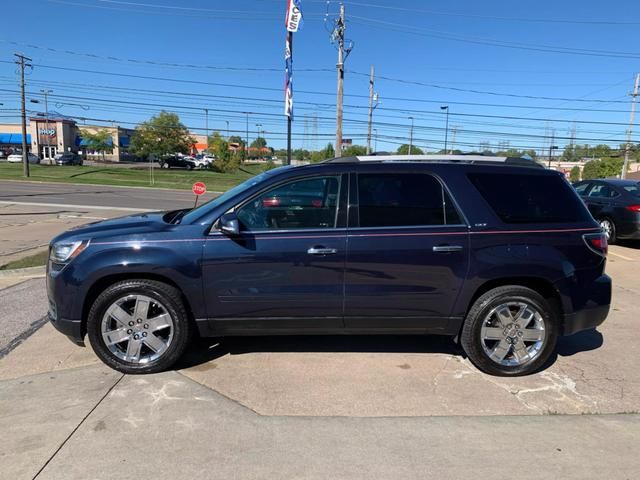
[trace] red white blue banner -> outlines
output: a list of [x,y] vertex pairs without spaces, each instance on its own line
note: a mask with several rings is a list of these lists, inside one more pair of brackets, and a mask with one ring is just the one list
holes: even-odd
[[287,11],[285,21],[285,25],[288,32],[294,33],[298,31],[300,24],[302,20],[302,13],[300,9],[300,4],[299,0],[288,0]]
[[289,117],[293,118],[293,88],[292,61],[292,57],[291,46],[289,40],[289,35],[287,35],[285,47],[285,115]]

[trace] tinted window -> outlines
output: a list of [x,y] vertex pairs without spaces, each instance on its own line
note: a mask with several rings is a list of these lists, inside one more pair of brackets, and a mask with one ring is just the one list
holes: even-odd
[[626,191],[631,194],[635,197],[639,197],[640,199],[640,186],[638,185],[627,185],[623,187],[625,191]]
[[615,190],[608,185],[604,184],[595,184],[587,196],[591,198],[593,197],[598,198],[610,198],[615,197],[619,195]]
[[237,211],[237,215],[242,230],[261,230],[331,228],[335,228],[339,187],[340,182],[339,177],[317,177],[293,181],[276,187],[255,197]]
[[580,195],[585,195],[588,188],[591,184],[592,183],[585,183],[575,186],[575,188],[576,192]]
[[569,184],[563,179],[556,175],[510,174],[468,174],[469,178],[501,220],[506,223],[551,223],[584,221],[589,219],[589,215],[581,201]]
[[359,213],[360,227],[412,226],[456,224],[463,223],[451,199],[438,180],[430,175],[422,174],[358,174]]

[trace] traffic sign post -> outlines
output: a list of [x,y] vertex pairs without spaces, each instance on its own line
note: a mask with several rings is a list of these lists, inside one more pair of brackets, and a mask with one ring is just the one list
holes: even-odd
[[195,209],[197,207],[198,201],[199,196],[204,195],[206,192],[206,185],[202,182],[197,182],[193,184],[192,188],[192,192],[193,192],[195,196],[195,200],[194,207]]

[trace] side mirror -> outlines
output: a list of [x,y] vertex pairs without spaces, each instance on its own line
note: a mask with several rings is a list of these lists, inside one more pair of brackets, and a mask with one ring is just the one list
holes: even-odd
[[229,213],[222,216],[219,221],[219,229],[225,234],[231,236],[239,236],[240,232],[239,222],[235,214]]

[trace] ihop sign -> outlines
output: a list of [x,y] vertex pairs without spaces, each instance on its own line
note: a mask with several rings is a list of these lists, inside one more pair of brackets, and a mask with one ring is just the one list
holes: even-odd
[[47,127],[42,127],[38,129],[39,136],[43,136],[54,137],[56,136],[56,129],[52,127],[46,128]]

